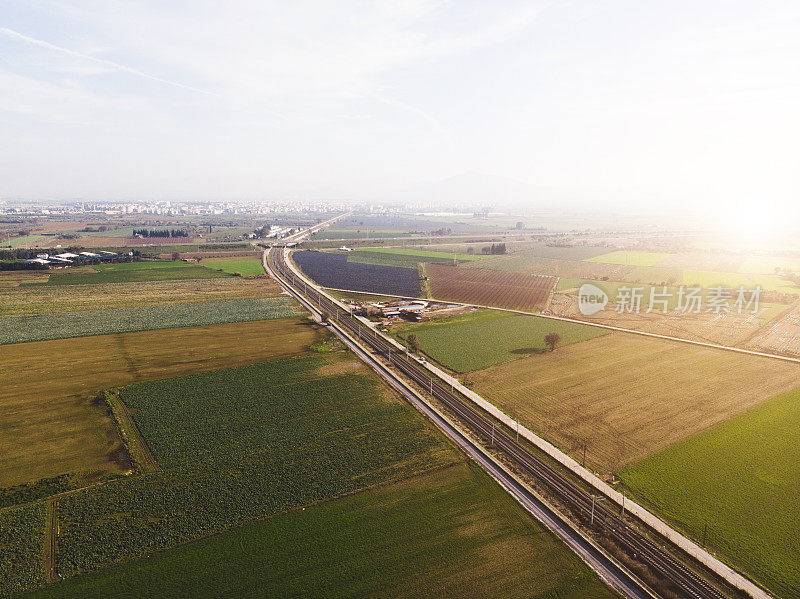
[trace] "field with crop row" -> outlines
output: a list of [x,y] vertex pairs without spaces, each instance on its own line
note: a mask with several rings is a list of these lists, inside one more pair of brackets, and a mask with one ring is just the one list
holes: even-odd
[[800,391],[794,390],[767,401],[753,410],[700,433],[622,471],[619,477],[639,498],[698,539],[706,538],[709,545],[733,560],[779,595],[785,597],[800,597],[800,504],[797,500],[797,490],[800,486]]
[[292,317],[298,314],[295,302],[285,296],[276,298],[235,300],[122,309],[73,312],[24,316],[0,316],[0,344],[18,343],[95,335],[229,323]]
[[466,378],[486,399],[520,417],[522,421],[580,460],[585,445],[587,464],[602,474],[611,474],[694,434],[753,408],[771,397],[800,385],[800,368],[796,364],[721,350],[622,333],[610,334],[471,373]]
[[115,426],[104,410],[91,403],[100,390],[117,385],[253,363],[307,352],[310,345],[319,339],[319,331],[306,320],[293,318],[75,338],[3,346],[0,358],[3,381],[0,393],[0,488],[72,472],[83,472],[90,478],[125,469],[127,464],[119,459],[120,440]]
[[501,307],[530,311],[540,310],[545,304],[556,281],[553,277],[529,275],[482,269],[429,264],[425,268],[429,277],[431,294],[435,299]]
[[45,589],[35,598],[101,598],[130,589],[151,597],[192,596],[280,597],[299,596],[401,596],[413,589],[415,595],[431,597],[457,596],[554,597],[561,599],[609,598],[614,596],[584,564],[537,522],[527,516],[501,488],[473,464],[463,463],[284,514],[128,564],[122,564]]
[[560,321],[488,310],[481,310],[460,316],[418,324],[401,325],[398,335],[402,340],[412,333],[416,334],[423,352],[444,366],[457,372],[469,372],[545,351],[544,336],[551,332],[556,332],[562,337],[559,346],[582,341],[606,334],[605,330],[595,327]]
[[118,481],[66,496],[60,502],[59,570],[66,578],[120,559],[137,557],[245,523],[376,484],[399,479],[459,461],[459,455],[414,411],[409,409],[348,353],[311,355],[123,387],[120,396],[133,411],[136,424],[164,471]]
[[42,567],[42,552],[44,544],[45,526],[45,506],[41,503],[0,510],[0,596],[7,597],[14,595],[26,589],[32,588],[44,582]]
[[322,286],[342,289],[375,293],[417,297],[419,293],[419,275],[416,268],[409,268],[348,262],[347,255],[313,251],[297,251],[292,254],[292,258],[305,274]]
[[15,315],[41,315],[67,312],[105,310],[132,308],[145,308],[150,306],[224,301],[242,299],[256,299],[278,296],[282,290],[270,279],[245,279],[238,277],[229,277],[209,279],[193,279],[65,286],[20,286],[19,283],[32,282],[30,276],[16,278],[0,276],[0,316]]

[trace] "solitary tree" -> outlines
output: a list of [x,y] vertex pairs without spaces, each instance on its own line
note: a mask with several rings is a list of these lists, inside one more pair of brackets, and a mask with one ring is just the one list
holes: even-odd
[[560,334],[556,332],[549,332],[545,337],[545,343],[551,352],[553,351],[561,340]]
[[409,348],[414,352],[418,352],[420,348],[419,342],[416,334],[412,333],[407,337],[407,343]]

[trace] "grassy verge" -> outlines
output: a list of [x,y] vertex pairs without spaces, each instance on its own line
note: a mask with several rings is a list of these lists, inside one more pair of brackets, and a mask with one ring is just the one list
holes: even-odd
[[265,273],[260,257],[254,257],[252,258],[211,259],[204,259],[201,264],[206,268],[219,269],[226,273],[233,274],[237,273],[246,276],[264,275]]

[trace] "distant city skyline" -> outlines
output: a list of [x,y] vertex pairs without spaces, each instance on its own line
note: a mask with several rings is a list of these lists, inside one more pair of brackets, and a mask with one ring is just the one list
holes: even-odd
[[0,14],[0,197],[28,200],[272,199],[295,198],[390,202],[431,196],[452,203],[465,194],[535,207],[619,207],[753,211],[794,210],[800,199],[800,114],[800,5],[793,2],[704,1],[652,2],[392,2],[212,3],[97,0],[5,1]]

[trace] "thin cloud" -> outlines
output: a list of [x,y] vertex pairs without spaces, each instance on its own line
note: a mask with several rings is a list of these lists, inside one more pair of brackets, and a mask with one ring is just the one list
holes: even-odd
[[133,68],[111,61],[94,57],[35,38],[27,36],[8,28],[0,27],[0,33],[10,38],[89,61],[109,67],[115,70],[131,74],[154,81],[206,95],[217,96],[218,94],[205,90],[181,83],[154,76]]

